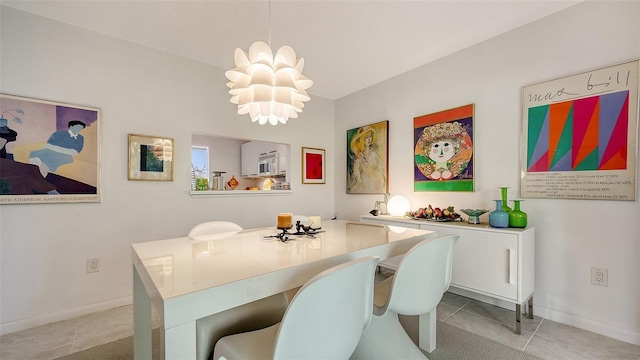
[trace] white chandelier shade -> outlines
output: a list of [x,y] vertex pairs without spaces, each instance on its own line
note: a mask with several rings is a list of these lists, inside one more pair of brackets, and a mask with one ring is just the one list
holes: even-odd
[[252,121],[264,124],[268,122],[272,125],[285,124],[289,118],[297,118],[305,104],[310,98],[306,90],[314,83],[302,74],[304,63],[304,58],[296,59],[295,51],[289,46],[283,46],[279,49],[274,57],[271,48],[265,43],[261,41],[255,41],[251,46],[248,53],[239,48],[236,49],[234,54],[235,68],[225,72],[225,76],[230,80],[227,84],[231,97],[230,102],[236,104],[238,108],[238,114],[249,114]]

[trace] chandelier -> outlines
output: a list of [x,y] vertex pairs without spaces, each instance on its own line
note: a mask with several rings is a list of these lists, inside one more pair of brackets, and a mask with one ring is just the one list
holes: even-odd
[[269,4],[269,44],[259,41],[254,42],[250,47],[248,53],[238,47],[234,54],[235,68],[225,72],[225,76],[230,80],[227,84],[231,97],[230,102],[236,104],[238,108],[238,114],[249,114],[253,122],[257,122],[262,125],[268,122],[272,125],[285,124],[289,118],[297,118],[305,104],[310,98],[306,90],[314,83],[302,74],[304,63],[304,58],[297,59],[295,52],[290,46],[282,46],[276,53],[275,58],[270,46],[271,28],[270,1]]

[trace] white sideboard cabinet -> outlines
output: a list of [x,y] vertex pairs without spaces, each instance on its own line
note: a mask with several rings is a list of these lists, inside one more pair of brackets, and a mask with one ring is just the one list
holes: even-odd
[[525,308],[528,317],[533,318],[535,230],[532,226],[524,229],[508,228],[500,229],[490,227],[486,224],[469,224],[465,222],[440,222],[417,220],[402,217],[362,215],[361,222],[436,231],[439,235],[455,234],[461,235],[454,249],[451,287],[449,291],[479,300],[497,299],[516,305],[516,333],[521,334],[520,325],[523,305],[528,302],[528,308]]

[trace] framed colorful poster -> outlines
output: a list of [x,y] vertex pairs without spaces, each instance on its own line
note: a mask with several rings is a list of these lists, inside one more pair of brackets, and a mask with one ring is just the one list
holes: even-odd
[[473,146],[474,104],[472,104],[414,118],[414,191],[474,191],[474,181],[473,160],[474,150]]
[[521,197],[531,198],[597,199],[602,200],[636,200],[637,169],[638,83],[639,60],[528,86],[523,88],[523,141],[521,155],[522,172],[521,183]]
[[325,150],[321,149],[302,147],[302,184],[326,184],[325,169]]
[[100,109],[4,94],[0,94],[0,204],[91,202],[100,202]]
[[[173,159],[174,139],[163,137],[133,134],[129,134],[129,141],[128,180],[173,181]],[[204,186],[208,188],[208,183]]]
[[347,133],[347,194],[383,194],[388,193],[388,120],[348,130]]

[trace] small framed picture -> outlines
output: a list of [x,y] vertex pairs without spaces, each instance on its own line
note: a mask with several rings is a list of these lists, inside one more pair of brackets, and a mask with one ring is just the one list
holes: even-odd
[[302,184],[325,184],[326,180],[325,173],[326,175],[325,158],[325,149],[322,149],[302,147]]
[[129,134],[128,145],[129,143],[128,176],[129,180],[168,181],[173,181],[173,157],[174,139],[170,138],[133,134]]

